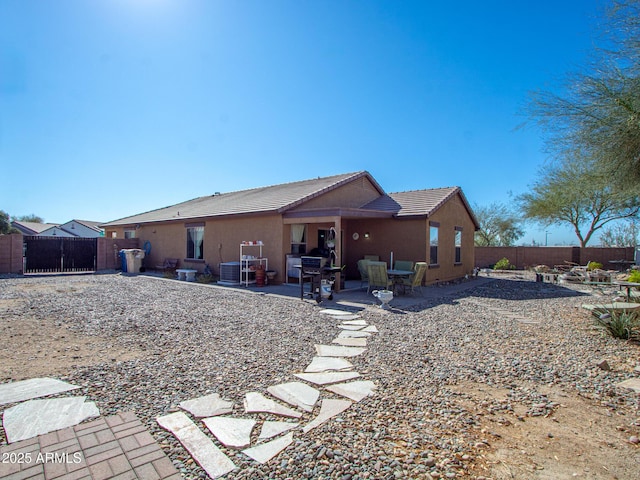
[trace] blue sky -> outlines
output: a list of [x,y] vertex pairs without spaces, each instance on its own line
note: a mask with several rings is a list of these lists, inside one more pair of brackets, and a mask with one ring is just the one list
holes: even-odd
[[[527,119],[522,113],[531,90],[555,90],[562,76],[582,64],[593,49],[598,24],[602,21],[605,0],[471,1],[240,0],[0,0],[0,158],[1,172],[0,209],[16,216],[34,213],[53,223],[75,219],[107,221],[184,201],[193,197],[367,169],[387,192],[460,185],[471,204],[511,203],[510,195],[525,192],[545,159],[539,129],[517,127]],[[552,228],[548,243],[576,243],[571,230]],[[545,227],[531,226],[521,242],[545,242]]]

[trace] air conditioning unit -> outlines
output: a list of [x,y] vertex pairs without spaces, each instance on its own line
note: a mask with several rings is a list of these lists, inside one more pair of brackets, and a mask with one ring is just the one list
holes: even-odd
[[228,285],[240,285],[240,262],[226,262],[219,264],[220,277],[219,284]]

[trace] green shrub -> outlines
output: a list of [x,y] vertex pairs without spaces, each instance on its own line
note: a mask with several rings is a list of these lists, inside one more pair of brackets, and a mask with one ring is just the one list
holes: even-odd
[[640,317],[636,311],[626,311],[610,310],[603,307],[594,309],[592,312],[596,322],[596,326],[607,331],[615,338],[625,339],[636,338],[640,337]]
[[592,261],[590,261],[587,266],[587,270],[590,271],[591,271],[604,268],[603,267],[603,264],[598,262]]
[[498,261],[494,266],[494,270],[507,270],[516,269],[515,265],[512,265],[509,260],[505,257],[504,257]]
[[640,270],[632,270],[627,281],[635,283],[640,283]]

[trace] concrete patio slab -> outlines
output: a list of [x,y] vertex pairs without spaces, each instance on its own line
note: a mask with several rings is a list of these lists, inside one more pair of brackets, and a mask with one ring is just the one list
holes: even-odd
[[9,443],[15,442],[80,424],[83,421],[100,415],[99,411],[94,402],[85,402],[86,397],[73,397],[53,399],[44,399],[30,400],[19,404],[6,410],[3,415],[3,426]]
[[245,394],[244,407],[246,413],[251,413],[264,412],[287,417],[296,418],[301,418],[302,413],[280,404],[271,399],[268,398],[258,392],[249,392]]
[[332,392],[351,399],[357,402],[361,400],[367,396],[372,395],[376,385],[371,381],[353,381],[355,382],[343,383],[329,386],[325,388]]
[[0,384],[0,405],[20,402],[44,396],[52,395],[76,389],[80,387],[53,378],[45,377],[43,378],[35,378],[26,380]]
[[312,411],[320,395],[320,391],[306,384],[299,382],[290,382],[268,387],[267,390],[270,394],[281,400],[298,407],[308,412]]
[[262,426],[260,434],[258,438],[260,440],[271,438],[299,426],[298,422],[269,421],[268,421],[265,421]]
[[312,373],[330,371],[350,370],[354,367],[352,363],[343,358],[335,357],[328,357],[314,356],[309,366],[305,369],[305,373]]
[[367,341],[365,337],[357,338],[350,338],[338,337],[331,342],[338,345],[346,346],[359,347],[367,347]]
[[244,448],[250,445],[251,441],[251,433],[254,427],[257,422],[252,419],[247,419],[217,416],[215,417],[204,418],[203,422],[215,437],[225,446],[233,448]]
[[324,399],[322,402],[320,411],[317,417],[304,427],[302,432],[307,433],[311,430],[321,425],[335,416],[341,413],[347,409],[352,405],[352,402],[347,400],[333,399]]
[[193,415],[198,418],[209,417],[231,413],[233,409],[233,402],[229,401],[223,400],[217,392],[209,395],[204,396],[181,402],[179,406]]
[[321,345],[315,344],[316,351],[318,356],[329,357],[351,357],[360,355],[367,350],[364,348],[356,347],[352,347],[333,345]]
[[311,383],[314,383],[319,385],[323,385],[342,382],[356,378],[361,376],[358,372],[328,372],[324,373],[308,373],[294,374],[296,377]]
[[176,412],[156,419],[159,425],[173,434],[180,442],[190,454],[195,461],[201,466],[213,480],[228,473],[236,468],[235,464],[214,444],[206,434],[202,431],[182,412]]
[[251,448],[241,451],[246,455],[258,462],[262,464],[266,463],[273,458],[290,445],[293,441],[293,433],[288,434],[269,442],[266,442]]
[[361,330],[364,332],[375,333],[376,333],[380,332],[379,331],[374,325],[371,325]]

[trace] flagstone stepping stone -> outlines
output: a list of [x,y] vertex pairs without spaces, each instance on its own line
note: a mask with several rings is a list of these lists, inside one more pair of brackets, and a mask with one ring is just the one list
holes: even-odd
[[353,314],[348,314],[344,315],[343,314],[339,315],[331,315],[332,318],[338,320],[353,320],[361,318],[359,315]]
[[99,416],[100,412],[94,402],[85,402],[86,396],[80,397],[70,397],[54,399],[46,399],[30,400],[19,404],[4,411],[3,418],[3,425],[7,439],[9,443],[32,438],[37,436],[76,425],[87,419]]
[[617,384],[618,387],[627,388],[632,390],[638,393],[640,393],[640,378],[631,378],[618,383]]
[[221,417],[219,416],[202,419],[204,424],[223,445],[234,448],[244,448],[250,445],[251,441],[251,433],[254,427],[257,422],[255,420],[229,417]]
[[364,338],[368,337],[372,335],[370,332],[360,331],[356,331],[344,330],[339,333],[338,338]]
[[295,422],[269,421],[265,421],[262,426],[260,434],[258,438],[259,440],[271,438],[275,436],[297,427],[300,423]]
[[343,383],[329,386],[325,388],[332,392],[349,398],[357,402],[368,396],[373,394],[373,389],[375,388],[375,384],[371,381],[353,381],[355,382]]
[[354,325],[350,325],[340,324],[338,327],[344,330],[352,331],[356,331],[363,330],[363,326]]
[[319,390],[300,382],[291,382],[268,387],[267,390],[270,394],[281,400],[298,407],[308,412],[312,411],[320,394]]
[[360,355],[367,350],[365,348],[357,347],[353,347],[333,345],[321,345],[315,344],[316,351],[318,356],[329,357],[351,357]]
[[244,406],[246,413],[265,412],[287,417],[298,418],[302,417],[302,413],[289,408],[274,401],[257,392],[249,392],[245,394]]
[[352,315],[353,313],[349,311],[342,310],[336,309],[323,309],[318,313],[325,314],[339,316],[348,315]]
[[303,432],[307,433],[311,430],[321,425],[333,417],[341,413],[347,409],[352,405],[352,402],[347,400],[333,399],[324,399],[322,402],[320,411],[317,417],[305,426],[303,428]]
[[181,402],[179,407],[189,412],[196,417],[200,418],[205,417],[211,417],[231,413],[233,409],[233,402],[229,401],[223,400],[217,392],[212,394]]
[[254,447],[246,449],[241,452],[258,462],[262,464],[266,463],[273,458],[290,445],[293,441],[293,433],[290,433],[274,440],[260,444]]
[[343,321],[343,324],[346,325],[352,325],[363,326],[367,326],[368,324],[365,320],[361,319],[357,320],[353,320]]
[[380,332],[379,331],[374,325],[371,325],[361,330],[364,332],[375,333],[376,333]]
[[212,479],[214,479],[224,475],[236,468],[235,464],[216,446],[206,434],[202,431],[182,412],[176,412],[156,419],[159,425],[173,434],[180,442],[190,454],[195,461],[201,466]]
[[0,385],[0,405],[20,402],[40,397],[64,392],[76,389],[80,387],[52,378],[46,377],[44,378],[37,378],[1,384]]
[[342,358],[336,357],[323,357],[317,356],[313,357],[312,361],[309,365],[305,370],[306,374],[307,373],[323,372],[333,370],[349,370],[353,368],[353,364],[347,360]]
[[343,346],[362,347],[367,347],[367,342],[366,338],[350,338],[338,337],[331,342]]
[[357,372],[328,372],[324,373],[306,373],[294,374],[294,376],[306,381],[320,385],[342,382],[356,378],[361,375]]

